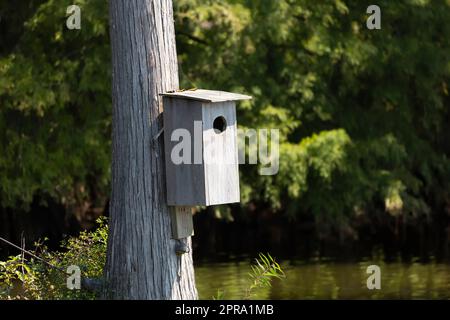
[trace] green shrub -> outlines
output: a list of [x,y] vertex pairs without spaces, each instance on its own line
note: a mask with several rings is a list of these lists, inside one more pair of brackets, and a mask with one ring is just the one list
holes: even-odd
[[68,275],[64,272],[69,265],[76,265],[80,267],[82,278],[97,278],[102,276],[106,258],[106,249],[108,230],[105,217],[97,220],[98,228],[92,232],[81,232],[78,237],[72,237],[62,243],[63,251],[50,252],[42,242],[35,243],[36,247],[32,253],[43,259],[53,266],[53,268],[35,258],[19,255],[11,257],[6,261],[0,263],[0,299],[95,299],[97,294],[84,290],[68,290],[66,283]]

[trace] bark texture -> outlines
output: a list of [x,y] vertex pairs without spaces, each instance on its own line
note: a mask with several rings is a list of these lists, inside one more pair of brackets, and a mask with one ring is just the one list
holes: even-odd
[[105,297],[115,299],[197,299],[196,291],[190,238],[186,240],[191,252],[178,257],[175,253],[175,241],[171,239],[171,227],[169,210],[166,204],[164,176],[162,134],[157,141],[152,141],[161,128],[162,99],[157,94],[170,90],[178,89],[178,74],[172,4],[172,0],[110,0],[110,30],[112,49],[113,78],[112,82],[113,108],[113,132],[112,191],[110,209],[110,230],[108,246],[107,264],[105,270]]

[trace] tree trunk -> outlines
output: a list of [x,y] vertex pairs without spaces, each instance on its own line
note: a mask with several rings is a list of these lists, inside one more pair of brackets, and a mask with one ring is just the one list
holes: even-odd
[[153,140],[161,128],[162,101],[157,94],[170,90],[178,89],[178,72],[173,17],[172,0],[110,0],[110,29],[112,49],[113,144],[112,149],[112,190],[110,212],[110,229],[105,277],[105,297],[115,299],[197,299],[196,291],[190,238],[186,240],[191,252],[178,257],[175,252],[175,241],[171,239],[171,227],[169,210],[166,204],[162,136]]

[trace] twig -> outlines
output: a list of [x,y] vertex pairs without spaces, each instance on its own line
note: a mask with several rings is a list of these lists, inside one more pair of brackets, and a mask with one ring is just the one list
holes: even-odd
[[158,132],[153,138],[153,142],[156,143],[157,140],[164,130],[164,126],[163,128],[161,128]]
[[23,276],[25,274],[24,263],[25,259],[25,255],[23,251],[24,249],[25,251],[25,240],[23,232],[21,234],[21,248],[23,249],[21,255],[22,263],[21,267]]

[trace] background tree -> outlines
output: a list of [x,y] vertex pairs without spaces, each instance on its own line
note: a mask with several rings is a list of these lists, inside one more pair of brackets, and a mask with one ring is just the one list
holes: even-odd
[[[444,233],[449,221],[450,203],[450,129],[449,67],[450,45],[450,6],[447,0],[423,1],[416,0],[378,1],[382,11],[382,30],[367,30],[366,25],[368,3],[355,0],[320,2],[312,0],[179,0],[174,3],[181,88],[199,87],[244,92],[255,96],[252,101],[239,104],[238,117],[239,127],[273,127],[282,129],[280,173],[273,177],[258,176],[255,166],[244,167],[241,171],[242,211],[246,215],[251,207],[256,214],[267,208],[297,222],[313,217],[319,233],[332,234],[334,229],[358,228],[356,221],[365,221],[373,234],[379,234],[379,225],[386,225],[396,233],[395,222],[417,229],[433,226],[432,237],[447,237]],[[101,1],[73,1],[82,7],[82,30],[70,31],[65,28],[65,6],[56,0],[36,0],[18,5],[5,2],[0,6],[0,33],[9,35],[0,38],[0,205],[2,210],[0,232],[10,232],[6,211],[16,213],[21,209],[28,210],[33,201],[51,198],[65,206],[71,215],[82,216],[88,208],[102,208],[107,200],[110,186],[110,133],[111,129],[110,46],[107,30],[107,4]]]

